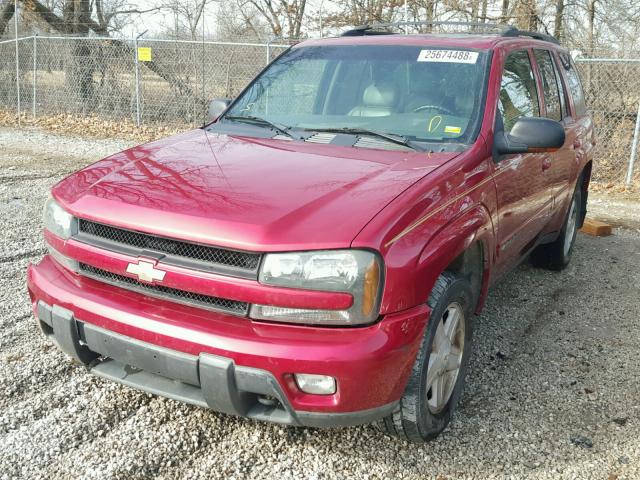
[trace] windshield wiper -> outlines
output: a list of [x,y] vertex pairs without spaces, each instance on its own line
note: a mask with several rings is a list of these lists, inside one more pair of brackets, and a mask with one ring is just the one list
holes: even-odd
[[341,128],[318,128],[304,129],[318,132],[337,133],[341,133],[357,135],[367,135],[381,138],[393,143],[405,146],[416,151],[426,151],[426,149],[408,138],[408,137],[397,134],[392,134],[363,128],[343,127]]
[[261,117],[254,116],[232,115],[226,115],[222,118],[229,120],[237,122],[242,122],[261,126],[268,127],[275,130],[279,133],[287,136],[291,138],[295,138],[292,134],[288,132],[289,127],[282,125],[277,124],[266,119]]

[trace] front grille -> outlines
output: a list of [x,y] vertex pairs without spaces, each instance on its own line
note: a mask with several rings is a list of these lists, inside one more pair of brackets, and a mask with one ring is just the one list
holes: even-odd
[[110,226],[87,220],[79,219],[79,232],[86,239],[85,235],[96,237],[124,246],[153,251],[167,255],[216,266],[227,267],[246,272],[257,272],[261,256],[257,253],[232,250],[182,241]]
[[80,263],[80,270],[84,275],[109,284],[155,297],[174,301],[180,303],[218,311],[222,311],[238,315],[246,315],[248,312],[248,303],[190,292],[160,285],[146,284],[129,277],[117,274],[82,263]]

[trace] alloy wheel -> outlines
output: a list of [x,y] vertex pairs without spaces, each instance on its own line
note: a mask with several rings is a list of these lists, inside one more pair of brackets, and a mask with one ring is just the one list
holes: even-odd
[[563,248],[564,256],[568,255],[572,245],[577,225],[578,210],[577,205],[577,198],[575,195],[572,200],[568,216],[565,235]]
[[431,413],[436,414],[442,411],[449,401],[454,389],[460,370],[464,350],[465,328],[464,310],[459,303],[451,303],[444,312],[439,321],[432,344],[427,371],[426,390],[426,395],[428,407]]

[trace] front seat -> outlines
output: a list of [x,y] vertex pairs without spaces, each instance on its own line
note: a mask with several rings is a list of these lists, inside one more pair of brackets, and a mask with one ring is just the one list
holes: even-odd
[[372,84],[365,89],[363,93],[362,103],[352,109],[349,113],[350,116],[374,117],[389,116],[394,112],[397,101],[397,94],[393,85],[389,84]]
[[467,88],[461,87],[458,93],[455,97],[454,104],[455,105],[454,112],[457,116],[464,117],[469,119],[473,110],[475,99],[474,90],[471,88]]

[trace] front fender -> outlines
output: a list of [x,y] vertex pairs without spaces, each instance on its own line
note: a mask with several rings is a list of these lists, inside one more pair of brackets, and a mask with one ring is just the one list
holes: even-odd
[[494,239],[493,215],[496,210],[496,191],[493,179],[493,161],[485,142],[479,141],[454,160],[445,163],[411,187],[386,207],[367,224],[352,243],[352,248],[370,248],[379,251],[384,260],[385,272],[385,283],[380,306],[380,314],[387,314],[411,308],[425,303],[438,276],[456,257],[475,241],[483,241],[486,272],[492,264],[495,250]]
[[424,301],[428,298],[439,275],[459,256],[473,244],[479,242],[482,248],[482,282],[479,294],[478,311],[484,302],[489,282],[489,275],[493,261],[493,253],[495,249],[495,240],[493,223],[490,214],[484,205],[478,205],[460,214],[444,227],[426,244],[419,257],[416,274],[421,281],[416,283],[416,297]]
[[[408,235],[391,245],[385,257],[391,263],[387,265],[388,276],[382,301],[381,313],[389,313],[412,307],[426,302],[439,275],[463,252],[475,242],[481,242],[483,249],[483,277],[480,299],[483,300],[486,293],[490,269],[492,264],[495,246],[493,222],[487,208],[481,204],[476,204],[460,213],[445,224],[426,222]],[[418,246],[414,241],[421,238],[429,241]],[[434,231],[434,224],[440,227]],[[403,266],[402,258],[406,262]],[[406,255],[411,255],[410,260]]]

